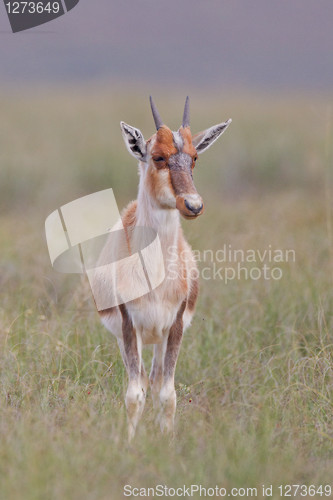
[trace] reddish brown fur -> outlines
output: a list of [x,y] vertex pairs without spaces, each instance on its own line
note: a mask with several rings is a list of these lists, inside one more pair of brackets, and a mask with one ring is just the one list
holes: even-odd
[[159,174],[159,169],[152,169],[150,174],[148,187],[150,195],[155,199],[157,199],[157,193],[161,192],[165,188],[165,184],[167,181],[168,186],[171,190],[173,193],[173,188],[170,176],[170,172],[168,172],[167,178],[163,177],[163,179]]
[[[126,232],[126,228],[135,226],[136,222],[136,216],[137,200],[133,200],[135,201],[130,202],[127,206],[122,212],[121,216],[122,222],[125,230]],[[111,316],[110,315],[116,314],[118,308],[116,305],[115,307],[111,307],[107,309],[97,311],[101,317]],[[129,250],[130,252],[130,247]]]
[[177,153],[177,150],[174,144],[172,131],[166,126],[163,125],[156,133],[156,141],[152,153],[152,158],[159,156],[164,157],[167,161],[170,156]]
[[139,359],[137,343],[135,332],[131,318],[128,312],[125,303],[118,306],[122,316],[122,326],[124,343],[127,363],[128,363],[128,374],[130,378],[136,378],[139,374]]
[[167,345],[165,360],[163,374],[166,381],[174,375],[174,373],[178,357],[183,335],[183,315],[186,305],[186,300],[184,300],[180,307],[178,312],[174,323],[170,329]]
[[129,203],[126,208],[122,211],[121,215],[122,223],[124,227],[125,228],[133,226],[135,226],[136,222],[136,218],[137,200],[134,200]]
[[187,307],[189,311],[193,311],[195,307],[198,296],[199,290],[199,284],[198,279],[193,279],[191,283],[191,287],[187,302]]

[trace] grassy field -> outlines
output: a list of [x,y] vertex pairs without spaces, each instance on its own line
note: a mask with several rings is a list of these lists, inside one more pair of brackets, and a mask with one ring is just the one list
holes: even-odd
[[[45,216],[66,202],[104,188],[113,187],[120,207],[136,196],[137,175],[135,162],[127,153],[121,139],[119,124],[121,119],[141,128],[147,138],[154,130],[146,96],[99,87],[93,88],[4,93],[1,97],[0,202],[0,498],[7,500],[71,499],[102,500],[123,498],[123,486],[151,487],[159,483],[170,487],[197,484],[207,487],[243,488],[257,487],[260,498],[263,485],[273,485],[273,498],[279,498],[279,484],[333,484],[333,340],[332,167],[333,111],[327,106],[328,99],[311,96],[302,98],[231,94],[228,98],[192,96],[192,128],[194,132],[230,117],[235,120],[221,140],[199,159],[195,174],[196,185],[207,204],[203,218],[182,224],[193,248],[219,250],[226,244],[235,249],[294,249],[296,261],[281,263],[282,279],[263,280],[201,280],[201,291],[196,316],[183,341],[176,376],[178,403],[175,440],[163,438],[155,424],[150,394],[136,438],[131,447],[126,444],[126,419],[123,401],[127,381],[115,341],[102,326],[78,276],[56,274],[50,266],[43,230]],[[162,115],[173,129],[180,123],[184,95],[176,94],[172,103],[155,96]],[[144,359],[151,360],[151,350],[146,350]]]

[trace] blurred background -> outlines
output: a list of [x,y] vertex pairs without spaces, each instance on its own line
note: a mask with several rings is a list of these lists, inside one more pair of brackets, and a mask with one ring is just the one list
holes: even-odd
[[136,85],[142,84],[147,90],[155,91],[167,84],[191,91],[195,88],[222,89],[225,85],[237,89],[274,90],[330,90],[333,83],[332,47],[333,37],[331,26],[333,6],[329,0],[301,0],[270,2],[263,0],[243,1],[209,0],[205,1],[189,0],[161,2],[150,0],[142,0],[130,3],[105,0],[98,1],[80,0],[74,11],[52,22],[28,31],[9,36],[9,24],[3,4],[0,11],[1,47],[1,79],[11,84],[48,83],[60,83],[105,80]]
[[[0,495],[4,498],[34,500],[41,498],[102,499],[123,498],[122,488],[129,480],[138,485],[199,483],[234,487],[267,484],[326,484],[332,473],[333,304],[332,148],[333,130],[333,4],[331,0],[231,0],[139,0],[128,2],[81,0],[73,10],[53,22],[25,32],[12,35],[3,2],[0,7],[0,405],[1,418]],[[205,201],[206,213],[194,222],[183,222],[184,230],[194,250],[219,249],[229,244],[235,249],[294,249],[297,262],[282,264],[283,278],[279,281],[236,280],[225,285],[221,280],[202,281],[196,317],[184,339],[176,376],[178,406],[176,439],[173,446],[158,438],[149,396],[135,448],[124,448],[125,415],[123,401],[127,381],[115,341],[100,323],[89,295],[83,294],[79,276],[60,275],[51,268],[44,235],[44,219],[58,207],[81,196],[112,186],[120,209],[136,196],[138,180],[136,163],[123,144],[119,124],[121,119],[141,129],[147,139],[154,131],[148,98],[152,93],[164,122],[174,130],[180,126],[186,94],[191,97],[191,126],[193,133],[230,118],[234,120],[223,137],[198,160],[194,175],[195,185]]]
[[333,32],[331,25],[333,6],[330,1],[301,0],[272,2],[257,0],[251,2],[214,0],[199,2],[191,0],[160,2],[145,0],[129,3],[101,0],[97,3],[81,0],[75,9],[54,21],[31,30],[15,34],[11,33],[4,5],[0,5],[1,115],[1,134],[0,207],[2,211],[45,199],[41,205],[47,208],[86,192],[112,185],[124,199],[135,196],[136,170],[122,143],[118,122],[123,120],[141,128],[147,138],[154,130],[148,102],[148,94],[153,94],[164,120],[174,129],[179,127],[185,95],[191,95],[192,128],[194,132],[231,117],[235,120],[220,145],[207,153],[205,163],[214,165],[197,172],[198,177],[209,177],[209,194],[213,190],[226,196],[290,187],[321,187],[323,182],[323,165],[317,156],[328,154],[327,136],[331,133],[333,74]]

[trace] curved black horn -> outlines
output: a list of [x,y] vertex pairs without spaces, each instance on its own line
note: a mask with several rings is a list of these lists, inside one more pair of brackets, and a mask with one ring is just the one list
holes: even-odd
[[183,119],[182,124],[183,128],[191,126],[190,125],[190,118],[189,101],[189,97],[187,96],[186,98],[184,110]]
[[163,123],[155,105],[151,96],[150,97],[150,103],[153,116],[155,124],[157,130],[162,127]]

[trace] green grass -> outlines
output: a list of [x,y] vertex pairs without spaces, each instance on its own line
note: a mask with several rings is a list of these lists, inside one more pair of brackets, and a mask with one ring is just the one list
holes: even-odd
[[[150,395],[133,445],[126,444],[126,418],[123,401],[127,380],[114,338],[102,327],[80,277],[56,274],[50,267],[43,232],[44,218],[58,206],[79,196],[112,186],[120,206],[135,197],[137,180],[135,162],[128,156],[120,137],[119,124],[120,118],[142,128],[147,138],[153,130],[147,102],[139,94],[127,98],[120,90],[88,89],[33,93],[22,96],[6,94],[1,100],[3,146],[0,153],[0,300],[0,498],[5,500],[74,499],[98,500],[123,498],[123,485],[146,487],[164,483],[171,487],[201,483],[204,487],[259,487],[274,484],[274,498],[278,498],[278,484],[332,484],[333,456],[332,392],[333,386],[333,327],[331,195],[332,161],[330,147],[332,136],[325,99],[303,99],[235,96],[226,102],[195,96],[192,102],[193,131],[230,117],[235,120],[222,139],[199,160],[195,175],[196,185],[206,201],[206,214],[196,221],[183,224],[193,248],[218,250],[225,244],[244,249],[291,248],[296,251],[296,262],[282,264],[282,280],[234,281],[229,283],[201,280],[201,291],[196,316],[184,339],[176,374],[178,404],[175,440],[169,441],[157,429]],[[159,102],[160,112],[175,129],[181,115],[182,98],[177,95],[173,103]],[[144,360],[152,359],[148,348]]]

